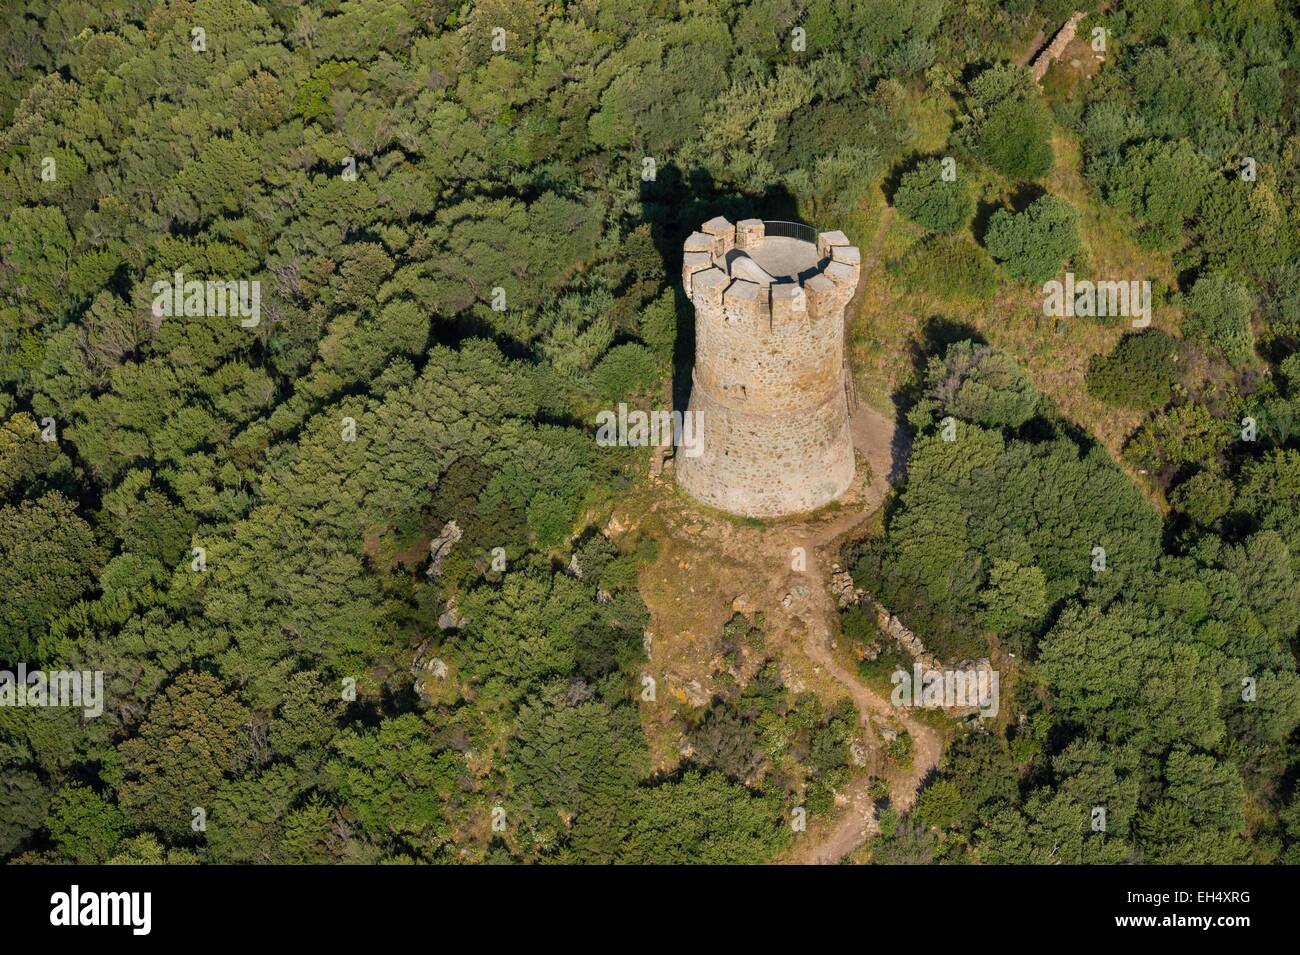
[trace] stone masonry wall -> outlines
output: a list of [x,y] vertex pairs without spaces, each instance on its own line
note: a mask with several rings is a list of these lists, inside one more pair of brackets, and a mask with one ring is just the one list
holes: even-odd
[[716,307],[703,302],[697,308],[695,377],[710,392],[754,411],[780,411],[820,402],[838,379],[843,363],[843,341],[842,318],[837,323],[835,314],[772,325],[769,318],[756,313]]
[[842,389],[817,406],[778,414],[764,414],[737,410],[714,400],[697,385],[692,394],[691,409],[700,413],[703,453],[698,458],[677,457],[678,481],[701,502],[729,512],[754,517],[772,517],[814,510],[839,496],[850,485],[854,474],[852,442]]
[[1079,24],[1087,14],[1083,12],[1076,12],[1065,24],[1045,49],[1041,51],[1031,65],[1031,74],[1036,82],[1040,83],[1053,62],[1063,54],[1066,48],[1076,35]]

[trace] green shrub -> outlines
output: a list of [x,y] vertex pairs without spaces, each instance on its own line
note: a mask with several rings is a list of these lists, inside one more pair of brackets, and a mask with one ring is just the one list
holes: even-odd
[[973,79],[968,86],[965,105],[968,111],[956,141],[971,151],[981,160],[1004,174],[1015,179],[1035,179],[1050,171],[1055,160],[1050,140],[1053,128],[1052,116],[1026,71],[1009,65],[998,65],[985,70]]
[[816,817],[829,815],[834,810],[834,794],[830,787],[819,781],[813,780],[807,784],[804,795],[804,802],[809,814]]
[[628,591],[635,589],[638,575],[639,562],[635,554],[631,554],[614,558],[604,568],[598,579],[600,589],[607,592]]
[[1205,160],[1186,139],[1174,143],[1150,141],[1127,150],[1119,161],[1097,165],[1095,176],[1107,201],[1145,222],[1138,241],[1145,248],[1165,248],[1180,244],[1185,223],[1195,215],[1211,185],[1214,174]]
[[932,358],[926,370],[926,382],[929,395],[941,402],[945,411],[964,420],[991,427],[1019,427],[1033,415],[1037,406],[1038,396],[1032,382],[1012,357],[971,341],[962,341],[949,346],[943,359]]
[[1264,313],[1270,331],[1275,335],[1300,336],[1300,261],[1294,261],[1273,272],[1269,286],[1272,293],[1265,296],[1263,301]]
[[1038,566],[1023,566],[1017,561],[994,557],[989,572],[988,583],[980,598],[983,606],[980,615],[981,622],[992,631],[1000,632],[1028,621],[1036,620],[1044,614],[1048,605],[1045,576]]
[[960,229],[968,223],[974,211],[974,199],[969,187],[963,179],[945,181],[942,174],[942,163],[938,160],[929,160],[903,175],[893,198],[894,205],[904,217],[930,231],[950,232]]
[[841,631],[845,638],[852,642],[865,644],[874,642],[880,638],[881,634],[873,613],[866,607],[858,605],[845,609],[841,614]]
[[1173,407],[1146,421],[1130,440],[1124,451],[1125,456],[1137,466],[1154,472],[1165,466],[1202,465],[1215,461],[1227,447],[1233,436],[1223,420],[1214,417],[1209,408],[1202,404],[1189,403]]
[[1185,514],[1198,525],[1205,526],[1211,525],[1228,511],[1233,501],[1234,487],[1230,481],[1210,471],[1200,471],[1174,489],[1170,496],[1170,501],[1177,510]]
[[1250,314],[1254,304],[1253,296],[1248,289],[1219,273],[1207,273],[1199,278],[1184,299],[1185,315],[1182,328],[1185,337],[1222,356],[1234,365],[1247,364],[1253,357],[1253,339],[1250,326]]
[[978,138],[977,153],[982,160],[1006,175],[1019,180],[1037,179],[1051,170],[1054,162],[1054,155],[1050,140],[1052,129],[1051,113],[1041,101],[1036,99],[1004,100],[993,107],[981,125]]
[[920,793],[913,815],[915,820],[923,826],[945,829],[957,822],[961,814],[962,804],[961,794],[955,783],[947,779],[938,779]]
[[640,336],[656,355],[666,359],[671,357],[677,334],[674,293],[672,289],[668,289],[644,307],[640,318],[639,327]]
[[591,373],[591,383],[600,398],[611,401],[626,399],[653,383],[657,377],[658,365],[653,355],[645,346],[633,342],[617,346],[609,351]]
[[907,731],[900,731],[885,747],[888,757],[902,767],[911,767],[913,753],[913,739]]
[[1110,355],[1096,355],[1091,359],[1085,381],[1089,394],[1108,403],[1138,410],[1148,410],[1166,405],[1171,400],[1175,371],[1174,361],[1178,341],[1163,332],[1153,329],[1140,332],[1127,332],[1119,341]]
[[1044,282],[1057,274],[1064,262],[1077,253],[1080,247],[1077,212],[1067,201],[1057,196],[1046,195],[1039,198],[1022,212],[1016,213],[1001,208],[991,217],[985,239],[985,245],[992,257],[1001,263],[1007,272],[1014,277],[1032,283]]
[[886,808],[880,812],[878,821],[879,825],[880,834],[883,839],[888,839],[894,836],[898,829],[901,821],[898,810],[891,806]]

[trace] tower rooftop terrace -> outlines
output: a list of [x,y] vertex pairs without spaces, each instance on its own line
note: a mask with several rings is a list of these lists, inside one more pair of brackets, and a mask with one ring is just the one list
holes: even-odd
[[[817,273],[822,266],[823,261],[814,242],[792,237],[778,236],[766,236],[756,240],[745,250],[735,249],[728,253],[728,261],[731,266],[731,274],[740,277],[750,278],[744,265],[736,263],[736,258],[747,256],[766,273],[768,283],[785,283],[801,281]],[[750,280],[763,281],[761,276]]]

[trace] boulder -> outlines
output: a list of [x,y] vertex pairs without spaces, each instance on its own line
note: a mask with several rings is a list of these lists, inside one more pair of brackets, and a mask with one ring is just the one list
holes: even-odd
[[432,579],[440,575],[441,571],[442,560],[462,537],[463,533],[454,519],[447,522],[436,537],[430,543],[430,554],[431,560],[426,576]]

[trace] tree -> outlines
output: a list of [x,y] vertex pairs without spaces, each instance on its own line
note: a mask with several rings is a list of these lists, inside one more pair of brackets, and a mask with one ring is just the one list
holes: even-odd
[[[1231,135],[1227,128],[1231,101],[1230,82],[1225,73],[1217,45],[1211,42],[1194,42],[1190,37],[1174,36],[1166,43],[1157,43],[1141,49],[1129,69],[1138,104],[1152,133],[1163,138],[1175,139],[1186,136],[1203,149],[1213,154],[1227,145]],[[1175,11],[1172,24],[1181,18]]]
[[27,770],[16,770],[6,765],[5,771],[0,778],[0,854],[8,855],[23,846],[42,825],[48,812],[51,794],[36,774]]
[[458,648],[464,670],[473,680],[523,696],[530,687],[571,672],[577,662],[578,632],[598,619],[593,591],[566,575],[522,571],[508,574],[499,589],[486,586],[470,592],[461,603],[468,621],[463,648]]
[[1187,403],[1176,405],[1146,421],[1131,438],[1124,451],[1125,456],[1137,465],[1150,471],[1158,471],[1166,467],[1180,467],[1186,465],[1214,465],[1232,440],[1232,433],[1221,420],[1215,418],[1207,406],[1199,403]]
[[989,427],[1019,427],[1033,415],[1039,398],[1031,381],[1010,356],[970,341],[962,341],[949,346],[942,360],[932,358],[927,368],[926,377],[929,394],[941,402],[945,410],[963,419]]
[[1241,583],[1247,602],[1263,625],[1289,642],[1296,632],[1300,610],[1300,593],[1297,589],[1292,554],[1281,534],[1274,530],[1264,530],[1251,535],[1241,544],[1225,549],[1221,557],[1224,566],[1235,574]]
[[637,343],[625,343],[610,350],[593,370],[590,377],[596,391],[602,399],[612,402],[628,399],[643,391],[653,383],[659,370],[658,363],[646,347]]
[[734,706],[723,704],[710,708],[698,726],[692,729],[687,738],[700,761],[713,767],[740,783],[753,784],[767,761],[761,727],[756,721],[746,720]]
[[944,754],[941,769],[941,778],[953,784],[960,794],[960,821],[964,828],[973,829],[977,820],[1001,808],[1015,804],[1019,797],[1016,770],[1004,743],[999,737],[989,734],[972,733],[956,738]]
[[57,793],[46,825],[62,855],[75,864],[102,864],[112,855],[128,828],[127,820],[118,807],[90,789],[82,786],[69,786]]
[[1231,180],[1218,182],[1202,205],[1197,221],[1200,237],[1199,247],[1210,270],[1223,272],[1236,279],[1259,279],[1286,263],[1295,248],[1294,225],[1288,223],[1282,201],[1271,185],[1265,182],[1246,182],[1235,176]]
[[1193,825],[1236,831],[1245,825],[1245,793],[1239,773],[1231,764],[1217,761],[1213,756],[1175,749],[1164,763],[1168,797],[1185,808]]
[[1182,329],[1188,339],[1220,354],[1234,365],[1246,364],[1253,358],[1253,338],[1250,326],[1250,315],[1254,305],[1253,297],[1248,289],[1218,272],[1201,274],[1184,300],[1185,314]]
[[352,728],[340,735],[332,745],[337,755],[325,765],[325,774],[334,784],[344,805],[374,839],[383,842],[397,840],[430,857],[448,836],[442,803],[456,785],[464,765],[457,752],[436,752],[423,721],[417,714],[409,713],[382,721],[374,729]]
[[974,198],[965,180],[958,178],[946,182],[943,173],[943,163],[939,160],[928,160],[903,175],[893,197],[893,204],[905,217],[928,230],[952,233],[966,225],[974,211]]
[[281,861],[277,854],[285,820],[294,802],[302,795],[305,779],[292,765],[280,763],[232,780],[223,780],[218,786],[209,809],[204,837],[211,859],[226,864],[267,864]]
[[960,792],[954,783],[947,779],[938,779],[921,791],[913,816],[923,827],[945,829],[954,824],[960,816],[962,801]]
[[68,292],[68,271],[73,242],[63,211],[56,206],[14,207],[0,229],[1,274],[6,278],[2,286],[4,299],[18,307],[24,320],[33,325],[56,321],[70,304]]
[[34,659],[38,640],[44,635],[52,616],[78,599],[93,582],[99,551],[92,529],[77,513],[72,503],[54,491],[34,501],[23,501],[17,507],[0,506],[0,591],[7,595],[0,607],[0,659],[14,661]]
[[966,88],[966,113],[958,139],[983,161],[1014,180],[1035,179],[1047,173],[1053,165],[1054,155],[1050,140],[1052,129],[1051,114],[1039,96],[1027,72],[1008,65],[999,65],[987,69],[977,75]]
[[996,631],[1040,618],[1047,608],[1046,580],[1038,567],[1025,567],[1014,561],[994,557],[987,588],[980,597],[984,606],[981,617],[986,626]]
[[677,780],[636,791],[633,809],[634,825],[623,852],[624,862],[646,864],[750,864],[767,859],[789,841],[790,828],[776,799],[754,794],[741,785],[729,783],[721,774],[687,771]]
[[293,674],[289,680],[277,717],[270,726],[270,742],[276,752],[285,756],[301,756],[307,759],[320,755],[338,730],[337,721],[342,709],[342,702],[335,688],[327,684],[318,672],[306,671]]
[[178,841],[192,837],[193,808],[210,810],[219,782],[237,770],[247,748],[246,728],[251,713],[227,692],[221,681],[201,671],[184,673],[155,701],[137,735],[122,742],[117,748],[122,762],[117,788],[120,805],[134,823]]
[[1234,488],[1231,482],[1212,471],[1201,470],[1172,490],[1170,499],[1175,508],[1186,514],[1198,525],[1210,526],[1227,512],[1232,505]]
[[190,865],[197,864],[199,858],[189,849],[164,847],[153,833],[145,833],[124,840],[118,847],[118,852],[106,862],[110,865]]
[[543,843],[566,842],[578,862],[613,862],[630,822],[629,803],[636,799],[635,786],[649,773],[649,764],[635,710],[625,705],[610,707],[596,700],[567,705],[559,686],[554,686],[520,709],[506,764],[524,812]]
[[1172,388],[1175,377],[1174,361],[1177,353],[1177,341],[1159,330],[1149,329],[1139,332],[1126,332],[1108,356],[1092,356],[1085,380],[1089,394],[1109,403],[1139,410],[1147,410],[1167,405],[1172,397]]
[[1078,215],[1068,201],[1052,195],[1043,195],[1018,214],[1000,208],[990,219],[984,242],[990,254],[1015,278],[1032,283],[1043,282],[1057,274],[1063,263],[1079,252]]
[[882,839],[873,847],[870,861],[871,865],[925,865],[935,862],[937,840],[933,832],[928,829],[907,822],[899,823],[896,817],[897,810],[890,806],[881,813],[882,836],[886,835],[886,824],[894,826],[892,832]]
[[980,128],[976,153],[987,163],[1006,175],[1019,180],[1037,179],[1051,170],[1054,160],[1054,154],[1050,141],[1051,127],[1051,114],[1038,99],[1004,100],[991,107]]
[[1264,530],[1277,530],[1292,553],[1300,553],[1300,452],[1288,449],[1272,451],[1260,458],[1246,463],[1237,484],[1237,494],[1234,500],[1234,509],[1241,511],[1257,528]]
[[21,412],[14,415],[0,427],[0,501],[21,496],[35,496],[53,481],[67,477],[70,466],[69,459],[59,450],[58,443],[41,439],[41,430],[29,414]]
[[1194,649],[1185,645],[1169,645],[1140,622],[1140,618],[1120,605],[1103,612],[1092,606],[1067,608],[1041,644],[1040,659],[1043,675],[1063,716],[1090,729],[1091,734],[1112,742],[1131,741],[1149,753],[1160,752],[1176,742],[1210,749],[1220,743],[1226,732],[1220,701],[1219,681],[1210,664]]
[[1184,226],[1195,217],[1214,180],[1213,173],[1203,156],[1185,139],[1174,143],[1153,140],[1139,144],[1125,151],[1120,161],[1099,165],[1096,171],[1107,200],[1144,222],[1139,238],[1145,247],[1169,247],[1181,239]]

